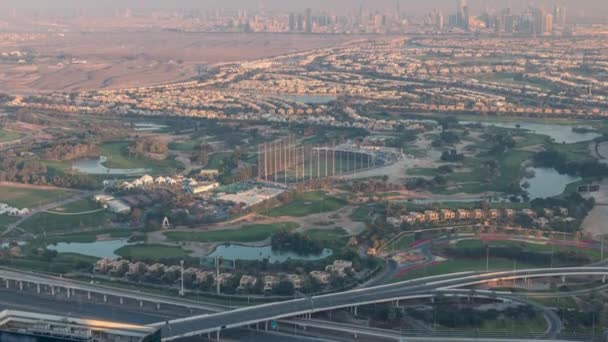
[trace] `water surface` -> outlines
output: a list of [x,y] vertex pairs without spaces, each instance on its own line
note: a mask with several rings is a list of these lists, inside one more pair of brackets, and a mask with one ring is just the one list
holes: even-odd
[[291,252],[280,252],[272,250],[271,246],[254,247],[234,244],[229,245],[220,245],[207,257],[214,258],[220,256],[225,259],[230,260],[259,260],[268,259],[270,263],[283,262],[289,260],[318,260],[323,259],[332,255],[332,251],[329,249],[324,249],[320,255],[301,255]]

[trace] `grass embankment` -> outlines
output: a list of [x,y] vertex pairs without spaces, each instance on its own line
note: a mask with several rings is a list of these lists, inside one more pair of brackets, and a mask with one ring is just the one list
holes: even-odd
[[31,208],[39,206],[63,199],[67,198],[74,193],[72,190],[59,188],[46,188],[44,189],[33,186],[24,186],[0,185],[0,203],[5,203],[11,206],[19,208]]
[[566,246],[561,246],[545,244],[529,243],[517,241],[511,241],[507,240],[499,241],[492,241],[486,242],[478,240],[464,240],[458,242],[454,247],[464,249],[479,248],[487,246],[504,247],[522,247],[527,250],[535,252],[548,253],[555,252],[553,253],[564,252],[566,253],[571,252],[583,254],[590,257],[594,261],[599,261],[601,257],[600,251]]
[[274,217],[286,216],[297,217],[301,217],[309,215],[335,211],[346,205],[344,200],[328,196],[324,191],[314,191],[297,194],[293,201],[285,205],[273,209],[269,212],[269,216]]
[[[485,259],[455,259],[442,262],[423,268],[412,270],[401,276],[393,280],[395,281],[400,281],[426,277],[445,274],[469,271],[486,271],[486,260]],[[489,271],[501,271],[512,270],[516,267],[518,269],[528,269],[540,267],[539,265],[519,262],[516,263],[512,260],[504,258],[489,258]]]
[[354,212],[352,213],[350,217],[353,221],[358,222],[366,222],[370,219],[370,215],[371,211],[369,207],[370,206],[359,206],[361,207],[356,208]]
[[60,253],[54,258],[50,259],[28,258],[12,258],[4,262],[4,265],[16,268],[44,272],[59,274],[70,272],[79,269],[88,268],[98,260],[98,258],[70,253]]
[[109,168],[124,169],[137,169],[141,168],[150,170],[150,173],[158,174],[183,169],[183,164],[173,159],[157,160],[133,156],[129,155],[128,148],[129,143],[125,141],[111,141],[99,145],[100,154],[108,158],[104,165]]
[[115,251],[116,254],[127,259],[135,259],[139,260],[143,259],[156,260],[164,258],[175,258],[188,256],[190,252],[179,247],[156,244],[137,244],[139,245],[124,246]]
[[204,232],[165,232],[166,237],[173,241],[217,242],[255,242],[267,239],[274,233],[284,229],[291,230],[296,229],[299,225],[292,222],[287,222],[283,223],[246,225],[239,229],[229,230],[219,230]]
[[18,139],[23,136],[22,135],[16,132],[4,130],[5,129],[0,129],[0,142],[6,142]]
[[20,227],[33,234],[61,232],[71,232],[83,229],[100,228],[107,227],[113,215],[105,210],[100,210],[98,205],[89,200],[81,200],[62,207],[55,208],[48,212],[39,213],[31,217],[20,224]]

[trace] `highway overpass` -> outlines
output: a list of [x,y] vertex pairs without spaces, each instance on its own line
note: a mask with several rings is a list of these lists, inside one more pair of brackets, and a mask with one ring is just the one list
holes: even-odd
[[453,290],[473,285],[509,280],[557,277],[563,280],[567,277],[577,276],[598,277],[605,281],[608,271],[608,267],[577,267],[575,268],[553,268],[485,273],[477,272],[464,272],[419,279],[386,285],[312,297],[237,309],[231,311],[174,320],[167,323],[161,323],[154,325],[162,328],[164,340],[169,341],[192,336],[214,333],[218,336],[221,330],[240,327],[277,320],[301,316],[309,316],[314,313],[359,306],[377,303],[396,302],[400,300],[429,297],[429,293]]

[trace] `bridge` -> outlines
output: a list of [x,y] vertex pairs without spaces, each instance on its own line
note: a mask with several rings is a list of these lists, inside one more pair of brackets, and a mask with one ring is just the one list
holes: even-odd
[[[162,305],[167,305],[212,313],[159,323],[153,325],[162,329],[165,341],[178,340],[182,338],[214,333],[219,338],[220,331],[224,329],[243,327],[261,323],[266,327],[269,321],[278,320],[302,327],[312,325],[303,323],[308,322],[314,313],[344,308],[350,308],[356,313],[358,306],[371,304],[392,302],[398,305],[399,300],[431,298],[441,296],[450,297],[489,298],[506,302],[524,302],[518,293],[463,289],[468,286],[500,281],[523,280],[537,278],[556,277],[563,282],[568,277],[595,277],[605,282],[608,271],[608,267],[590,266],[589,267],[557,268],[496,272],[463,272],[417,279],[403,282],[312,297],[236,309],[231,311],[229,307],[199,303],[183,299],[109,287],[29,272],[0,268],[0,286],[13,287],[23,291],[26,287],[42,292],[49,292],[54,296],[61,293],[69,299],[79,293],[91,299],[92,295],[101,296],[105,303],[111,296],[122,305],[124,298],[139,302],[140,307],[145,303],[153,303],[158,309]],[[542,310],[549,327],[543,336],[557,336],[562,327],[559,318],[551,311],[535,306]],[[332,322],[327,322],[324,326],[334,326]],[[424,340],[424,336],[417,336],[418,340]],[[362,327],[361,335],[365,335]],[[301,317],[308,318],[302,321]]]
[[[266,324],[271,321],[303,316],[310,318],[312,314],[336,309],[351,308],[356,312],[358,306],[379,303],[398,302],[402,300],[420,298],[428,298],[431,293],[435,296],[444,292],[463,288],[469,286],[509,280],[525,280],[536,278],[557,277],[564,281],[566,277],[580,276],[591,277],[600,277],[604,282],[608,273],[608,267],[577,267],[573,268],[553,268],[484,273],[480,272],[464,272],[418,279],[398,283],[317,296],[261,305],[212,314],[200,315],[153,325],[162,328],[165,341],[177,340],[182,338],[214,333],[219,339],[220,331],[226,329],[243,327],[261,323]],[[487,295],[495,298],[507,294],[490,291]]]

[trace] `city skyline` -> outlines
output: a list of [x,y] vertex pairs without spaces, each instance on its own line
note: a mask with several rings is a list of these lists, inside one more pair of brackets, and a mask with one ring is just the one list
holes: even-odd
[[[155,0],[144,2],[136,0],[127,0],[123,1],[111,0],[102,3],[90,1],[58,0],[51,3],[39,0],[27,0],[23,1],[9,0],[0,5],[0,9],[9,10],[13,9],[57,14],[64,11],[67,15],[75,10],[100,10],[110,12],[122,9],[130,8],[138,10],[194,10],[227,9],[273,10],[280,11],[303,11],[309,8],[316,10],[325,10],[338,12],[357,9],[361,6],[368,9],[381,10],[393,10],[398,6],[403,13],[419,14],[434,10],[448,13],[456,10],[458,2],[454,0],[431,0],[421,3],[416,0],[379,0],[375,1],[367,0],[339,0],[328,3],[324,1],[314,0],[303,2],[292,2],[287,5],[284,1],[272,0],[246,1],[242,0],[230,0],[226,1],[210,0],[203,4],[197,1],[189,0],[178,0],[169,2],[162,0]],[[556,4],[567,8],[574,14],[579,15],[583,14],[588,15],[602,13],[608,10],[607,6],[600,0],[579,0],[574,7],[566,1],[552,0],[529,1],[523,0],[468,0],[466,3],[472,13],[480,13],[487,9],[512,8],[516,10],[522,9],[531,4],[535,6],[549,8]],[[95,14],[103,14],[103,12],[95,12]]]

